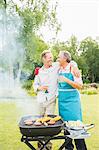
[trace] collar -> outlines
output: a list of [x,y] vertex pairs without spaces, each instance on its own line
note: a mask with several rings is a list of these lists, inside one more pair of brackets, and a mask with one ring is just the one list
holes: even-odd
[[48,69],[52,67],[52,66],[53,65],[49,66],[49,68],[45,68],[43,64],[42,69],[45,70],[43,69]]
[[68,64],[64,69],[61,65],[60,70],[65,70],[70,69],[70,63],[68,63]]

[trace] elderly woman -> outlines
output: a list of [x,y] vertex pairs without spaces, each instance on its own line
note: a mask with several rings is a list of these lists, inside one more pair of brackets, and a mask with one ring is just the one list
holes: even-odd
[[[82,116],[80,100],[80,95],[78,90],[76,89],[81,89],[83,84],[82,81],[81,76],[78,78],[73,75],[72,69],[70,64],[71,58],[71,56],[69,52],[67,51],[60,51],[58,58],[58,60],[60,64],[61,67],[59,71],[59,81],[58,85],[59,93],[58,99],[59,99],[58,103],[59,109],[59,114],[63,119],[65,121],[75,121],[79,120],[82,121]],[[77,150],[87,150],[84,139],[78,139],[80,140],[75,140],[75,143]],[[71,139],[71,142],[66,146],[66,150],[73,150],[74,147]]]

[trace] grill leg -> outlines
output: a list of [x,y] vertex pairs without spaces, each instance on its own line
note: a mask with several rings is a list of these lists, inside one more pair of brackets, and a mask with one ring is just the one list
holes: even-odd
[[27,141],[24,142],[24,143],[33,150],[37,150],[32,146],[34,145],[31,144]]
[[44,150],[42,149],[45,148],[48,150],[50,149],[48,147],[47,149],[47,144],[50,140],[45,141],[47,142],[43,141],[40,141],[39,139],[40,144],[41,142],[41,146],[40,150]]
[[33,145],[29,143],[29,141],[25,138],[24,140],[24,136],[22,136],[21,141],[22,142],[23,142],[30,148],[32,149],[30,150],[36,150],[33,146]]
[[33,144],[30,144],[27,140],[24,142],[29,148],[30,146],[31,150],[37,150],[31,145]]
[[64,143],[63,143],[59,149],[59,150],[63,150],[61,149],[65,148],[65,146],[72,140],[70,138],[66,138]]

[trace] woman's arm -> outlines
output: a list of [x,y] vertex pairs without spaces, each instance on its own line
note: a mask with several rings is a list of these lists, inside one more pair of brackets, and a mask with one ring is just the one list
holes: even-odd
[[59,79],[60,82],[65,82],[71,85],[73,88],[80,89],[83,87],[83,83],[79,83],[71,80],[63,76],[60,76]]

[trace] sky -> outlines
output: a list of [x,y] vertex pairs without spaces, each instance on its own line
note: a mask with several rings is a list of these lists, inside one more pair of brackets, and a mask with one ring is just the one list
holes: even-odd
[[47,42],[51,41],[54,36],[56,39],[57,39],[61,41],[65,41],[69,39],[72,36],[70,35],[75,35],[79,41],[82,40],[87,37],[90,36],[94,39],[98,38],[99,40],[99,0],[59,0],[59,2],[57,10],[57,16],[58,20],[61,24],[61,30],[58,34],[58,36],[57,38],[55,36],[54,30],[53,32],[49,31],[48,27],[43,27],[41,31],[41,32],[45,41]]

